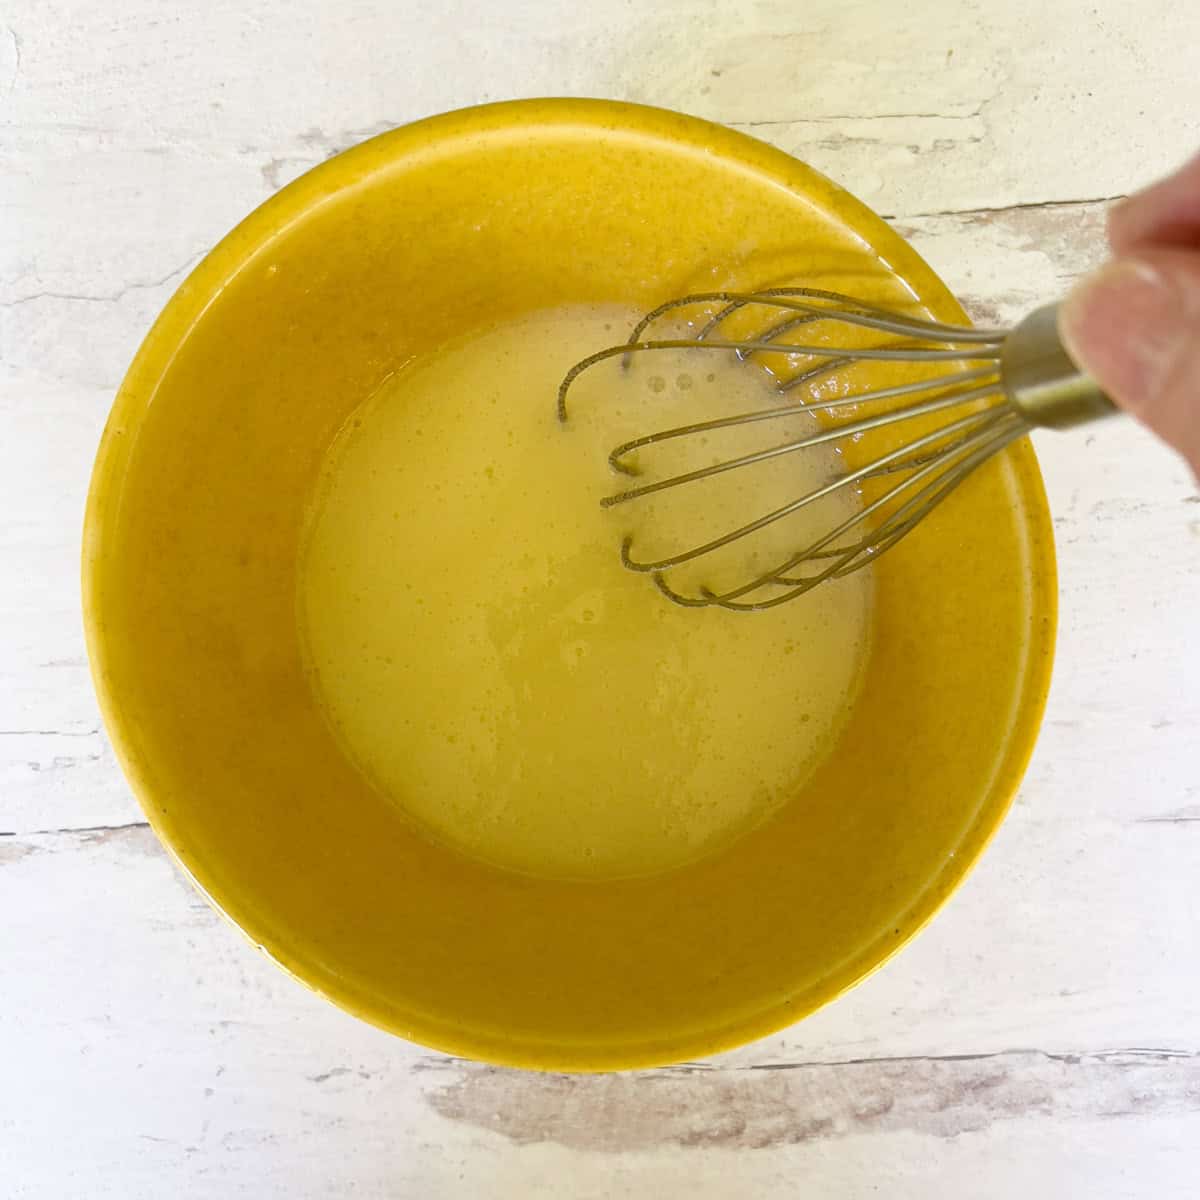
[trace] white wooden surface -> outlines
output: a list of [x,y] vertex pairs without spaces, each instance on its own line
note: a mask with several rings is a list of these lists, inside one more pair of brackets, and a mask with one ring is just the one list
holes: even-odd
[[551,1078],[486,1069],[423,1052],[355,1022],[284,976],[208,910],[177,875],[143,824],[101,731],[84,661],[77,589],[79,527],[91,458],[116,384],[152,316],[207,246],[275,188],[338,149],[390,125],[461,104],[525,94],[609,95],[673,106],[750,129],[822,168],[893,219],[983,318],[1011,318],[1101,258],[1104,204],[1165,170],[1200,144],[1200,6],[1175,0],[916,0],[589,0],[323,1],[319,0],[5,0],[0,7],[0,942],[0,1197],[206,1198],[685,1197],[1195,1197],[1200,1186],[1200,503],[1176,459],[1126,423],[1040,443],[1058,529],[1063,596],[1059,663],[1045,731],[1015,810],[970,882],[914,946],[845,999],[794,1029],[717,1061],[628,1077]]

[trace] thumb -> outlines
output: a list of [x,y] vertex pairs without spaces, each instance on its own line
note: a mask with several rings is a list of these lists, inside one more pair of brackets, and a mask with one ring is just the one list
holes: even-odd
[[1106,390],[1113,400],[1181,452],[1200,478],[1200,252],[1186,249],[1146,250],[1130,257],[1119,258],[1080,281],[1063,302],[1059,314],[1060,335],[1071,358]]

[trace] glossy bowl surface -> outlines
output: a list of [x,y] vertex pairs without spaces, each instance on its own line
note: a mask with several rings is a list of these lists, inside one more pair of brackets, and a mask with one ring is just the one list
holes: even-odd
[[346,417],[395,365],[463,330],[559,303],[618,302],[650,308],[666,297],[717,284],[811,280],[964,320],[955,299],[911,248],[865,207],[807,166],[753,139],[680,114],[602,101],[545,100],[494,105],[444,115],[376,137],[309,172],[255,211],[204,259],[170,301],[145,340],[119,392],[98,455],[87,509],[83,575],[87,642],[107,729],[152,826],[210,899],[286,969],[351,1012],[407,1038],[462,1055],[529,1067],[588,1070],[650,1065],[706,1055],[789,1025],[864,977],[915,933],[956,887],[1004,816],[1032,749],[1048,684],[1056,616],[1052,535],[1036,460],[1024,441],[993,462],[877,568],[874,643],[864,691],[839,746],[795,803],[723,854],[660,877],[589,883],[537,879],[492,868],[433,845],[364,782],[332,739],[305,676],[295,617],[296,568],[305,504],[323,454]]

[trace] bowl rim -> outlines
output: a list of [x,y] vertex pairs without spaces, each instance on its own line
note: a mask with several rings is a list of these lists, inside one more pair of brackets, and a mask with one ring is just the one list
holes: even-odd
[[749,134],[672,110],[608,99],[542,98],[489,103],[431,116],[379,134],[324,161],[281,189],[247,215],[201,259],[166,303],[143,340],[116,394],[96,455],[86,501],[81,569],[83,623],[89,664],[103,722],[121,768],[158,839],[212,907],[293,977],[355,1016],[389,1032],[434,1049],[505,1066],[552,1070],[597,1071],[658,1066],[728,1050],[784,1029],[838,997],[884,965],[927,925],[973,868],[1009,810],[1033,752],[1049,692],[1057,621],[1057,579],[1051,520],[1037,460],[1027,438],[1009,448],[1020,469],[1026,531],[1043,535],[1029,538],[1032,575],[1044,583],[1036,591],[1029,647],[1013,726],[990,784],[955,853],[897,917],[899,933],[875,938],[830,971],[822,986],[798,1005],[787,997],[700,1033],[688,1031],[666,1045],[660,1040],[618,1047],[501,1039],[408,1012],[324,967],[301,937],[282,937],[254,907],[221,892],[214,873],[186,852],[180,832],[155,802],[154,782],[139,755],[109,678],[99,575],[107,542],[120,515],[122,481],[136,444],[138,425],[179,349],[205,312],[255,254],[321,203],[396,163],[447,147],[457,137],[505,130],[574,126],[637,133],[696,149],[739,166],[784,189],[840,206],[853,228],[866,228],[885,262],[917,290],[942,320],[970,322],[958,301],[918,253],[874,211],[812,167]]

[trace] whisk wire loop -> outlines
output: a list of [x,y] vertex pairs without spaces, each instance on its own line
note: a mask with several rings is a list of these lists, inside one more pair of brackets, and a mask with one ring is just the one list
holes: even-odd
[[[1111,401],[1069,361],[1058,340],[1053,306],[1037,310],[1013,330],[956,325],[898,312],[833,291],[802,287],[777,287],[746,291],[702,291],[664,302],[640,319],[625,342],[600,350],[575,364],[562,380],[557,397],[558,419],[569,422],[568,395],[578,376],[598,363],[618,356],[627,368],[635,356],[667,350],[695,349],[731,353],[744,361],[760,354],[781,357],[791,373],[776,372],[778,393],[789,400],[777,406],[679,425],[626,440],[611,451],[608,464],[619,476],[640,476],[639,451],[678,439],[783,419],[812,419],[817,428],[778,444],[625,488],[601,499],[610,508],[824,445],[858,444],[853,461],[862,460],[862,440],[914,421],[913,434],[896,447],[892,438],[868,460],[760,516],[688,548],[646,559],[637,555],[630,535],[621,544],[621,562],[631,570],[648,573],[666,597],[685,607],[716,606],[736,612],[775,608],[823,583],[864,568],[905,538],[987,461],[1038,425],[1065,427],[1111,413]],[[667,576],[671,569],[701,559],[848,488],[863,495],[864,505],[803,547],[733,587],[678,590]],[[861,390],[848,372],[859,362],[895,362],[935,368],[922,378]],[[655,323],[699,310],[692,336],[648,337]],[[734,322],[747,325],[748,336],[730,336]],[[873,482],[896,480],[875,496]],[[754,326],[753,317],[768,313],[766,326]],[[831,383],[843,388],[832,398],[826,394]]]

